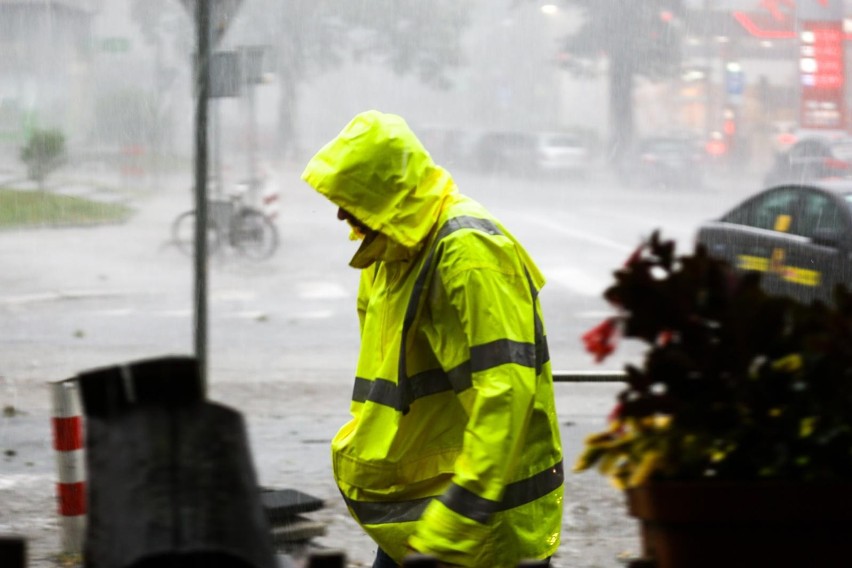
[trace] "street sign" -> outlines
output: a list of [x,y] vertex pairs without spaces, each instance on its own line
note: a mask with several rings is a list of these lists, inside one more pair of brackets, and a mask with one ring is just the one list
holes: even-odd
[[[237,97],[241,94],[242,83],[240,59],[240,54],[235,51],[219,51],[211,54],[209,73],[210,81],[209,85],[208,98],[222,98]],[[193,67],[197,66],[198,56],[193,54]]]
[[244,79],[247,84],[257,84],[263,82],[264,66],[264,58],[265,46],[243,46],[239,48],[242,55],[242,68]]
[[99,40],[99,47],[100,51],[108,53],[125,53],[130,51],[131,44],[129,39],[125,37],[106,37]]
[[830,21],[801,21],[799,66],[800,74],[800,127],[807,129],[842,130],[846,127],[845,112],[845,78],[844,35],[841,19]]
[[726,91],[728,95],[742,95],[745,90],[745,77],[742,70],[734,70],[726,69],[725,75]]
[[[211,38],[214,45],[218,44],[221,40],[236,13],[242,5],[243,0],[205,0],[210,2],[209,8],[210,12],[210,24]],[[181,0],[181,2],[188,11],[191,17],[195,19],[197,0]]]
[[212,54],[210,73],[210,98],[236,97],[240,95],[241,87],[240,65],[239,54],[234,51],[225,51]]

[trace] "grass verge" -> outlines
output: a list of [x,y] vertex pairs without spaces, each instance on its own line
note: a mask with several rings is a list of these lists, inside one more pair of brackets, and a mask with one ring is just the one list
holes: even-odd
[[105,203],[74,196],[61,195],[43,191],[22,191],[5,188],[0,188],[0,228],[11,228],[49,226],[67,226],[86,225],[121,222],[128,218],[132,210],[128,206],[117,203]]

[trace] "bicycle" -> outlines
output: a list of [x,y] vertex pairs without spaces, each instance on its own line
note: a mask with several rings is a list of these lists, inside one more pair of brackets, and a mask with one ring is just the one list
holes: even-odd
[[[279,235],[271,217],[259,209],[245,203],[244,197],[250,184],[241,184],[224,199],[208,198],[207,253],[211,256],[223,250],[225,244],[241,255],[253,260],[266,260],[277,250],[279,243]],[[194,255],[195,242],[196,210],[191,210],[180,214],[172,224],[172,239],[179,250],[190,256]]]

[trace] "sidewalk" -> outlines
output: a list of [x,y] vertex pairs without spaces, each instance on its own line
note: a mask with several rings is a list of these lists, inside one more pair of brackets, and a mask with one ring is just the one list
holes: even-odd
[[[327,535],[313,540],[314,545],[346,551],[350,568],[370,566],[376,548],[350,516],[332,480],[329,447],[332,436],[347,419],[351,392],[351,368],[356,354],[345,351],[352,347],[334,336],[316,336],[316,345],[302,351],[287,343],[289,330],[303,337],[313,337],[314,320],[280,318],[257,324],[256,330],[271,338],[266,358],[245,360],[246,345],[257,345],[259,337],[247,334],[219,355],[210,384],[210,397],[245,413],[260,483],[267,487],[297,489],[326,501],[326,506],[310,517],[327,525]],[[53,489],[56,480],[55,459],[50,442],[50,399],[45,382],[57,374],[47,359],[62,359],[60,368],[78,372],[90,368],[90,361],[128,361],[142,340],[138,325],[126,339],[115,323],[120,313],[103,316],[96,338],[93,327],[74,322],[58,344],[48,343],[42,330],[5,345],[9,356],[0,370],[0,396],[21,411],[13,417],[0,417],[0,453],[10,448],[16,454],[0,458],[0,532],[25,532],[30,550],[29,568],[58,568],[59,532]],[[114,186],[108,189],[131,200],[136,213],[123,227],[34,231],[23,234],[26,246],[14,235],[5,240],[6,260],[26,259],[29,269],[8,275],[10,288],[23,295],[57,287],[81,288],[92,282],[107,290],[168,288],[159,275],[180,271],[179,279],[190,274],[192,262],[175,251],[152,250],[169,239],[169,226],[177,214],[193,205],[191,167],[185,174],[170,176],[159,190],[144,185],[122,193]],[[560,550],[554,559],[554,568],[614,568],[617,556],[636,551],[635,523],[623,514],[623,500],[601,476],[571,475],[566,480],[565,523]],[[281,223],[287,244],[272,264],[243,266],[237,264],[214,267],[211,280],[227,292],[237,289],[228,284],[243,278],[255,288],[271,289],[277,297],[293,294],[302,285],[316,286],[317,274],[296,275],[293,266],[325,246],[309,250],[306,245],[324,237],[311,217],[336,228],[333,209],[299,183],[299,165],[286,165],[278,171],[282,195]],[[558,387],[556,404],[566,418],[563,434],[567,468],[584,434],[598,429],[591,425],[608,410],[611,396],[600,392],[600,385]],[[103,197],[97,171],[56,172],[52,190],[97,198]],[[55,256],[52,278],[36,283],[28,275],[40,275],[46,249],[68,243],[73,250],[92,250],[95,254]],[[34,306],[9,307],[9,326],[33,316]],[[157,334],[169,337],[169,329],[189,323],[189,317],[163,319]],[[10,172],[0,167],[0,179],[25,184],[13,167]],[[45,325],[55,325],[56,309],[49,305],[39,312],[51,314]],[[68,335],[74,329],[87,330],[84,339]],[[228,301],[241,306],[243,296],[231,296]],[[91,305],[73,300],[82,312]],[[336,243],[342,239],[336,234],[324,236]],[[10,367],[13,358],[21,363],[17,370]],[[92,280],[105,273],[109,280]],[[110,262],[108,272],[98,267]]]

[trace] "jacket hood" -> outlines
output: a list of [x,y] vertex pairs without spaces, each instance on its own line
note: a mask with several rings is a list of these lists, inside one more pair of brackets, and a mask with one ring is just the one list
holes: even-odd
[[349,212],[365,225],[391,240],[390,246],[381,247],[383,251],[392,250],[396,244],[412,253],[420,247],[438,219],[444,199],[457,193],[454,182],[448,173],[434,163],[430,155],[404,120],[398,116],[371,110],[356,115],[337,137],[330,141],[311,158],[302,174],[302,179],[335,204]]

